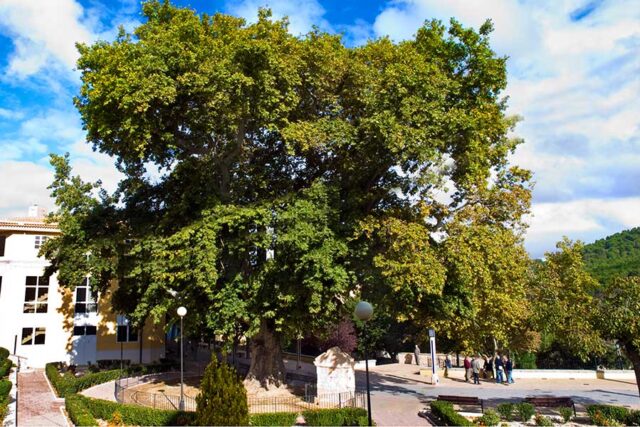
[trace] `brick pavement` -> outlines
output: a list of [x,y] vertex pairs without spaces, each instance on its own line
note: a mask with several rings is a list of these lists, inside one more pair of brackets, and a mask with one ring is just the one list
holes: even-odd
[[43,370],[36,370],[28,372],[20,372],[18,382],[18,422],[19,426],[53,426],[68,427],[70,425],[60,409],[64,406],[64,399],[56,398],[48,383]]

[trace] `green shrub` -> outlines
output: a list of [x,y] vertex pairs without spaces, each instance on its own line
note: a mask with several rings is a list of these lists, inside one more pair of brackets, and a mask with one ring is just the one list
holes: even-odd
[[433,415],[439,419],[444,425],[449,426],[472,426],[473,424],[464,417],[459,414],[454,410],[453,406],[450,402],[440,401],[432,401],[430,404],[431,411]]
[[550,427],[554,425],[551,419],[541,414],[536,414],[535,419],[535,423],[537,426]]
[[483,415],[477,419],[476,418],[476,423],[483,426],[496,426],[499,424],[501,419],[497,412],[489,409],[485,411]]
[[622,426],[623,424],[617,421],[610,419],[607,418],[598,411],[596,411],[591,418],[593,424],[594,424],[598,426],[611,426],[613,427]]
[[10,354],[9,350],[3,347],[0,347],[0,360],[4,360],[7,359]]
[[196,414],[196,421],[198,425],[233,425],[247,425],[249,421],[246,390],[241,380],[238,376],[234,368],[225,363],[219,364],[215,355],[205,370],[200,387],[200,392],[196,398],[197,409]]
[[595,422],[596,418],[600,422],[602,422],[602,419],[613,421],[620,423],[625,423],[629,415],[629,411],[627,408],[618,406],[610,405],[603,405],[598,404],[587,406],[587,411],[591,419],[592,423],[599,425],[603,425]]
[[514,406],[516,406],[512,403],[502,403],[497,405],[497,410],[499,414],[500,414],[502,418],[508,421],[512,421],[513,419]]
[[557,409],[558,413],[560,414],[564,423],[566,423],[570,421],[573,417],[574,413],[572,408],[568,407],[560,407],[558,408]]
[[342,408],[340,409],[332,409],[310,410],[304,411],[302,414],[307,424],[315,426],[365,426],[368,424],[367,411],[361,408]]
[[633,411],[629,411],[625,424],[629,426],[640,426],[640,410],[631,410]]
[[93,426],[98,425],[98,423],[85,404],[83,399],[79,395],[73,394],[69,394],[65,399],[65,408],[73,424],[77,426]]
[[0,378],[4,378],[5,377],[9,374],[11,369],[13,365],[12,361],[8,359],[5,359],[0,361]]
[[535,413],[535,407],[531,404],[526,402],[522,402],[515,405],[515,409],[519,417],[522,422],[528,422]]
[[537,369],[536,358],[536,354],[531,352],[526,352],[526,353],[515,355],[515,366],[519,369]]
[[287,412],[276,412],[274,413],[268,413],[254,414],[250,415],[250,425],[253,426],[275,427],[280,426],[290,426],[294,425],[297,415],[298,414]]
[[115,380],[123,376],[142,375],[159,372],[168,369],[169,365],[160,364],[147,366],[139,365],[129,367],[121,371],[120,369],[86,373],[86,374],[76,378],[71,372],[66,372],[61,376],[59,368],[62,363],[48,363],[45,368],[46,375],[59,396],[64,398],[67,394],[76,393],[99,384]]
[[133,405],[121,404],[114,402],[98,399],[90,398],[78,395],[94,417],[106,420],[111,420],[116,412],[120,413],[121,418],[125,425],[150,426],[161,426],[184,425],[191,424],[194,420],[194,414],[186,412],[178,411],[161,410]]
[[0,380],[0,402],[6,400],[9,394],[12,387],[12,385],[11,381],[2,379],[4,380]]

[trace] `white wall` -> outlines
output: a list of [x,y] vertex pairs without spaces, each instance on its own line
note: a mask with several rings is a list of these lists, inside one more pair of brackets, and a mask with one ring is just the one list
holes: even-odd
[[[38,249],[34,248],[35,234],[12,234],[6,238],[5,256],[0,258],[0,276],[2,276],[2,289],[0,295],[0,346],[4,347],[13,353],[15,336],[17,335],[17,354],[27,358],[25,362],[28,367],[43,367],[46,363],[54,361],[68,361],[66,345],[71,333],[63,330],[64,315],[58,311],[62,303],[62,294],[59,290],[55,275],[50,279],[49,288],[47,313],[23,313],[23,308],[25,292],[25,281],[27,276],[41,276],[47,264],[46,260],[37,257]],[[22,331],[23,327],[46,327],[45,345],[21,345]]]

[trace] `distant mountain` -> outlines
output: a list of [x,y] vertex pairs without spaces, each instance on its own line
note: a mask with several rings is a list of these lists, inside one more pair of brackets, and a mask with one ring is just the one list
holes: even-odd
[[620,232],[596,241],[591,244],[585,245],[583,253],[586,267],[591,274],[602,283],[606,283],[615,277],[620,276],[640,275],[640,227]]

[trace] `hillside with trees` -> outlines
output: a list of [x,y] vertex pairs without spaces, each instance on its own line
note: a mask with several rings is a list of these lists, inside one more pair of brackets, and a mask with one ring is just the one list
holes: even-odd
[[585,265],[588,271],[591,275],[602,283],[607,283],[616,277],[640,276],[640,227],[617,233],[584,246],[583,253]]

